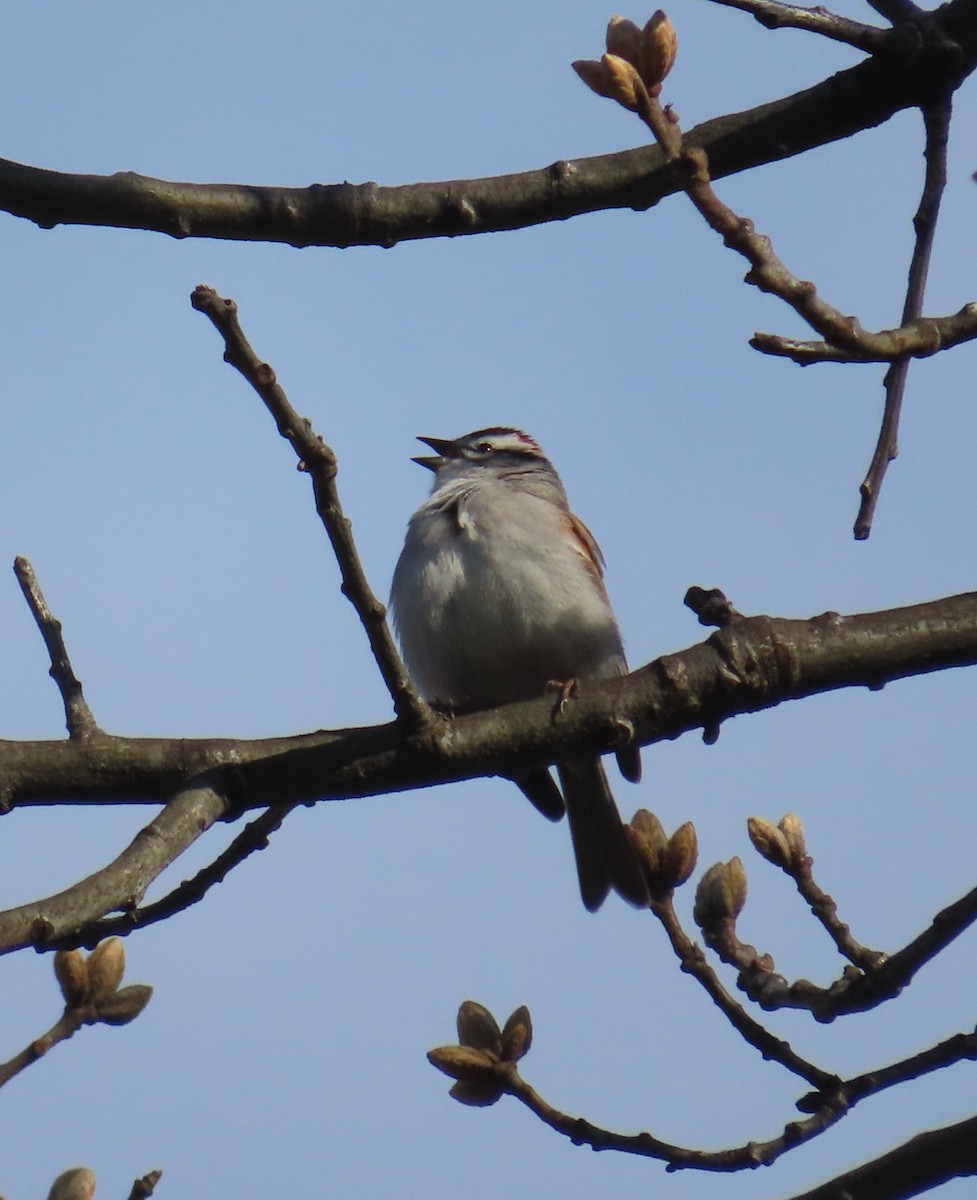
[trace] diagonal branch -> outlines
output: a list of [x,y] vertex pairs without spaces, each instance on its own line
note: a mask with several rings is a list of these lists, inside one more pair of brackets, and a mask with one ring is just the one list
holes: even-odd
[[39,949],[55,947],[80,927],[115,910],[125,910],[137,905],[151,882],[227,810],[224,794],[213,779],[199,777],[188,781],[118,857],[105,867],[56,895],[9,910],[0,915],[0,944],[4,952],[29,946]]
[[809,7],[794,4],[782,3],[778,0],[715,0],[716,3],[752,14],[759,23],[768,29],[793,28],[813,32],[834,40],[851,45],[868,53],[875,53],[885,46],[889,31],[843,17],[827,10],[823,6]]
[[26,558],[16,557],[14,571],[49,654],[51,665],[49,673],[57,686],[62,698],[69,737],[73,740],[94,737],[102,733],[85,699],[81,683],[75,675],[63,640],[61,623],[54,617],[45,600],[32,566]]
[[[926,135],[924,184],[919,206],[914,219],[916,239],[910,268],[902,321],[904,326],[918,319],[921,315],[940,206],[947,178],[947,147],[952,108],[950,94],[926,106],[922,110]],[[869,536],[882,482],[889,464],[898,455],[898,429],[910,358],[902,355],[893,362],[885,376],[885,407],[878,442],[867,474],[860,488],[861,502],[854,529],[856,539],[863,540]]]
[[191,305],[210,319],[225,340],[225,361],[237,369],[257,392],[275,420],[280,434],[292,445],[302,467],[311,477],[317,510],[341,570],[343,592],[353,605],[365,630],[372,651],[399,718],[412,727],[432,726],[437,718],[413,686],[398,653],[385,618],[386,610],[371,590],[353,538],[351,523],[343,512],[336,484],[338,466],[335,454],[312,429],[309,421],[301,417],[289,402],[271,367],[257,356],[239,325],[235,301],[220,297],[212,288],[201,285],[192,292]]
[[64,945],[91,947],[110,936],[125,936],[134,931],[166,919],[200,902],[212,887],[222,882],[230,872],[252,854],[267,847],[270,836],[299,805],[298,804],[273,805],[248,824],[224,851],[189,880],[185,880],[168,894],[153,903],[130,909],[116,917],[108,917],[88,923],[72,931],[70,937],[61,940]]

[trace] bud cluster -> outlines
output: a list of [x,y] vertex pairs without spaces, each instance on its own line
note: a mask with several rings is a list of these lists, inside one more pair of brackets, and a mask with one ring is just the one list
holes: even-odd
[[663,81],[673,66],[677,52],[677,35],[674,27],[665,13],[659,9],[642,28],[626,18],[613,16],[606,31],[606,52],[599,61],[579,60],[572,64],[579,77],[597,94],[612,99],[633,112],[638,108],[638,96],[643,88],[651,97],[660,94]]
[[86,1023],[99,1022],[112,1025],[127,1025],[144,1010],[152,994],[152,988],[146,985],[132,985],[120,989],[125,967],[125,953],[122,940],[118,936],[101,941],[87,957],[78,949],[57,951],[54,957],[54,969],[67,1009],[77,1011],[88,1008],[85,1018]]
[[495,1069],[499,1063],[516,1063],[528,1052],[532,1041],[532,1024],[528,1008],[522,1005],[512,1013],[501,1030],[489,1009],[473,1001],[466,1001],[460,1006],[457,1017],[459,1044],[440,1047],[428,1052],[428,1060],[443,1073],[456,1080],[449,1094],[459,1102],[474,1106],[487,1106],[495,1103],[503,1094],[504,1086]]
[[629,832],[634,849],[643,868],[652,895],[668,893],[688,880],[696,866],[698,850],[696,831],[691,822],[686,822],[669,837],[655,814],[643,809],[636,812],[630,823]]

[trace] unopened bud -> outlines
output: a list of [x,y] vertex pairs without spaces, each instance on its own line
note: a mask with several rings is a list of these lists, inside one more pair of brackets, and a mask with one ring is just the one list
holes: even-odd
[[643,866],[650,876],[656,876],[659,869],[662,854],[668,842],[668,838],[660,821],[655,814],[642,808],[635,813],[630,823],[630,833],[632,844]]
[[509,1017],[502,1032],[502,1057],[504,1061],[514,1063],[519,1061],[529,1050],[532,1042],[532,1023],[528,1007],[520,1006]]
[[675,61],[677,53],[677,34],[670,20],[662,10],[658,10],[650,19],[641,32],[640,58],[637,65],[642,79],[649,90],[658,87],[669,73]]
[[113,992],[98,1001],[96,1006],[97,1018],[102,1023],[118,1026],[128,1024],[140,1014],[149,1002],[153,990],[151,986],[134,984]]
[[696,866],[698,852],[697,837],[694,825],[690,822],[686,822],[669,838],[661,854],[659,873],[659,878],[662,885],[668,888],[674,888],[682,885],[688,880]]
[[98,1001],[115,992],[122,980],[125,968],[125,954],[122,938],[113,937],[100,942],[88,956],[87,967],[89,993],[92,1000]]
[[503,1095],[503,1090],[499,1082],[488,1076],[475,1079],[462,1079],[455,1082],[449,1090],[449,1095],[459,1102],[469,1106],[486,1107],[495,1103]]
[[747,824],[749,837],[754,847],[762,857],[776,866],[786,868],[790,862],[790,849],[786,838],[781,829],[759,817],[750,817]]
[[718,863],[709,868],[703,876],[697,889],[693,915],[697,924],[704,930],[724,920],[735,919],[741,911],[746,899],[747,878],[741,862],[737,856],[726,863]]
[[471,1079],[483,1077],[487,1073],[491,1078],[495,1062],[486,1052],[466,1046],[450,1045],[433,1049],[426,1055],[431,1064],[448,1076],[458,1080]]
[[494,1017],[488,1009],[476,1002],[468,1000],[462,1003],[459,1009],[456,1021],[460,1045],[486,1052],[497,1061],[502,1057],[502,1034]]
[[799,817],[794,814],[786,814],[779,823],[779,829],[785,838],[791,854],[794,859],[802,859],[806,854],[806,840],[804,826]]
[[608,73],[609,85],[608,95],[624,107],[632,111],[637,111],[637,89],[641,87],[640,77],[635,67],[624,58],[609,53],[603,55],[601,61]]
[[625,59],[639,69],[643,31],[632,21],[616,14],[611,18],[607,27],[605,43],[607,52]]
[[76,1167],[63,1172],[54,1182],[49,1192],[48,1200],[90,1200],[95,1191],[96,1181],[94,1173],[88,1167]]
[[54,971],[67,1007],[74,1008],[84,1003],[88,996],[88,970],[84,954],[78,949],[56,951],[54,958]]

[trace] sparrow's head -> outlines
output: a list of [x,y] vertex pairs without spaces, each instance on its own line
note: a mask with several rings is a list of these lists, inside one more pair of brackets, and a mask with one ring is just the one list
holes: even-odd
[[437,473],[448,467],[488,467],[494,470],[524,469],[529,466],[549,463],[536,441],[522,430],[508,427],[491,427],[474,431],[456,439],[447,439],[423,436],[417,438],[435,451],[435,455],[414,457],[413,461]]

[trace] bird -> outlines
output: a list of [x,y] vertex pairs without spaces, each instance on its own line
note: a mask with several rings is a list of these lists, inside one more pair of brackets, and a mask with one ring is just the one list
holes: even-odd
[[[435,474],[430,494],[412,515],[391,584],[391,611],[408,673],[422,697],[451,712],[499,705],[541,696],[555,687],[568,699],[579,682],[619,677],[627,673],[622,639],[603,581],[604,559],[592,534],[570,510],[563,482],[535,439],[518,428],[494,425],[453,439],[423,436],[417,438],[435,453],[412,459]],[[600,756],[589,751],[556,762],[560,788],[546,767],[531,769],[514,781],[540,812],[555,821],[567,813],[583,906],[596,912],[612,889],[635,907],[649,904],[648,888],[630,838],[618,812]],[[622,774],[633,782],[640,778],[639,749],[631,744],[617,753]]]

